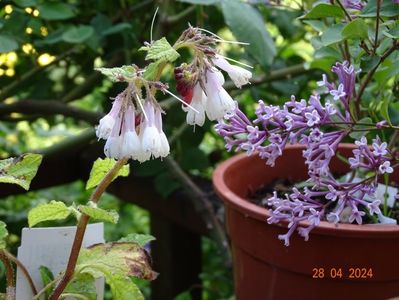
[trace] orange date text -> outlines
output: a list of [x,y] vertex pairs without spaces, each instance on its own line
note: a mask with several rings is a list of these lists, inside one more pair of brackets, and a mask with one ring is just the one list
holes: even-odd
[[351,267],[347,268],[339,267],[328,268],[320,267],[316,267],[312,269],[312,278],[317,279],[329,278],[330,279],[369,279],[373,278],[373,269],[369,267]]

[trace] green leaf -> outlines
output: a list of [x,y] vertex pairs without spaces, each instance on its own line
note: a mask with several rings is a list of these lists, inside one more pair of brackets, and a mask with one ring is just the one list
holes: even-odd
[[360,18],[357,18],[349,23],[343,28],[342,32],[342,36],[347,39],[366,39],[368,36],[368,27],[364,20]]
[[95,205],[90,205],[90,203],[87,205],[79,205],[78,208],[79,211],[91,217],[92,219],[100,221],[108,222],[116,224],[118,222],[119,216],[117,212],[113,210],[109,211],[93,206]]
[[271,65],[276,54],[276,49],[273,41],[269,33],[266,29],[265,23],[262,17],[256,9],[248,4],[235,0],[222,0],[222,11],[227,24],[232,31],[237,40],[250,43],[250,44],[246,49],[250,55],[266,69]]
[[321,41],[324,46],[327,46],[341,41],[343,38],[341,33],[344,26],[343,24],[337,24],[330,26],[323,34],[321,37]]
[[392,124],[389,113],[389,106],[390,102],[391,102],[389,97],[385,97],[381,103],[380,101],[380,106],[379,110],[384,119],[392,126]]
[[[373,124],[371,118],[367,117],[366,117],[356,122],[358,123],[362,123],[362,125],[355,125],[353,128],[357,130],[350,133],[350,137],[357,140],[361,138],[362,137],[367,135],[369,131],[369,129],[373,127]],[[363,124],[371,124],[368,126]]]
[[212,5],[217,4],[222,0],[178,0],[179,2],[183,2],[188,3],[200,5]]
[[341,18],[345,15],[344,14],[341,8],[337,6],[323,3],[320,3],[312,8],[307,14],[300,18],[303,19],[316,19],[320,18],[331,17]]
[[102,32],[102,35],[107,36],[107,35],[111,35],[117,33],[118,33],[125,30],[130,29],[132,28],[131,24],[127,23],[120,23],[118,24],[117,24],[108,28]]
[[143,77],[148,80],[154,79],[158,71],[158,67],[160,64],[165,62],[165,60],[159,60],[154,62],[153,62],[148,65],[145,70]]
[[4,249],[6,247],[6,243],[5,239],[7,238],[8,234],[8,232],[6,228],[6,224],[4,222],[0,221],[0,249]]
[[71,209],[66,206],[63,202],[53,200],[47,204],[42,204],[30,210],[28,214],[28,219],[29,227],[32,227],[39,223],[44,221],[55,220],[62,220],[68,217],[71,213]]
[[108,272],[125,276],[131,276],[147,280],[152,280],[156,278],[157,274],[151,269],[149,257],[145,250],[136,243],[122,242],[124,243],[114,242],[113,243],[97,244],[85,249],[81,249],[76,268],[77,273],[86,273],[90,274],[95,278],[101,277],[104,273]]
[[95,70],[100,72],[104,75],[108,77],[111,81],[115,82],[122,81],[130,80],[136,77],[136,70],[133,66],[127,65],[125,65],[121,67],[107,68],[95,68]]
[[150,242],[157,239],[155,237],[151,235],[143,234],[132,233],[121,239],[117,242],[132,242],[136,243],[140,246],[143,247]]
[[95,285],[95,279],[89,274],[75,274],[72,280],[68,285],[64,291],[64,293],[73,294],[79,294],[85,296],[87,299],[92,300],[96,300],[97,298],[97,293]]
[[[50,269],[44,266],[40,266],[39,269],[40,275],[42,280],[43,286],[47,286],[48,284],[54,280],[54,276]],[[47,298],[50,296],[53,290],[53,288],[50,288],[46,290],[45,294]]]
[[361,58],[361,65],[360,65],[362,72],[367,72],[373,69],[378,65],[380,61],[380,57],[376,55],[373,55],[369,56],[365,56]]
[[180,55],[169,43],[164,36],[162,38],[152,43],[151,45],[142,47],[138,50],[143,51],[147,51],[146,60],[153,60],[155,61],[160,60],[164,60],[172,62],[176,60],[176,59],[180,57]]
[[85,25],[80,25],[78,26],[74,26],[69,29],[63,33],[62,38],[65,42],[72,43],[81,43],[85,41],[90,38],[93,34],[95,29],[91,26]]
[[14,0],[14,4],[15,2],[18,6],[25,7],[36,6],[37,4],[37,0]]
[[388,31],[384,31],[383,34],[390,38],[397,39],[399,38],[399,25],[397,25]]
[[68,19],[74,16],[75,14],[72,7],[69,5],[64,3],[58,2],[45,2],[47,3],[39,4],[37,7],[40,13],[40,17],[43,19],[48,20],[63,20]]
[[14,38],[7,35],[0,35],[0,53],[6,53],[17,49],[18,48],[18,44],[16,40]]
[[141,293],[134,283],[130,280],[129,276],[132,276],[147,280],[152,280],[156,278],[157,274],[151,269],[149,259],[147,253],[137,243],[108,243],[106,244],[98,244],[86,249],[82,249],[79,255],[76,268],[76,273],[85,274],[89,274],[95,278],[104,277],[106,281],[110,286],[114,300],[139,299],[145,300]]
[[27,154],[14,158],[5,159],[0,161],[0,183],[7,183],[16,184],[27,190],[29,189],[31,181],[35,176],[40,165],[42,160],[42,155],[38,154]]
[[318,32],[323,32],[326,28],[326,24],[320,20],[303,20],[303,23],[310,25],[312,28]]
[[125,300],[130,299],[139,300],[143,300],[145,299],[138,287],[130,280],[130,278],[119,275],[115,275],[111,276],[107,276],[106,279],[111,289],[112,295],[112,299],[119,300]]
[[[94,163],[90,173],[90,175],[86,185],[86,189],[89,189],[94,187],[97,186],[107,173],[108,171],[112,169],[116,162],[115,160],[110,158],[106,158],[104,159],[98,158]],[[125,177],[129,176],[129,166],[128,164],[124,166],[123,166],[113,180],[120,176]]]
[[[399,15],[399,5],[394,3],[392,0],[383,0],[379,13],[380,17],[393,17]],[[364,8],[359,16],[362,17],[376,17],[377,13],[377,1],[375,0],[371,0],[373,1],[368,1],[366,6]]]

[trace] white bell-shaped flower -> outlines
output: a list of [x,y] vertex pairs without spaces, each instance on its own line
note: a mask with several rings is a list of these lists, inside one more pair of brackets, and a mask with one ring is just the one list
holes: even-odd
[[237,87],[240,88],[244,85],[245,85],[251,82],[248,81],[252,78],[252,73],[249,71],[241,67],[235,65],[231,65],[226,59],[219,55],[216,55],[212,60],[215,65],[226,72],[227,72],[229,76]]
[[123,101],[123,95],[119,94],[115,99],[111,108],[110,112],[101,119],[100,118],[99,124],[96,129],[96,136],[100,139],[108,139],[115,125],[116,126],[117,126],[116,121],[120,112],[122,103]]
[[203,125],[205,121],[205,109],[204,107],[206,103],[206,96],[201,87],[199,83],[197,83],[194,88],[193,94],[193,98],[191,104],[191,105],[196,111],[188,107],[183,107],[183,110],[187,111],[187,115],[186,118],[187,124],[192,125],[194,125],[203,126]]
[[162,117],[162,113],[160,109],[161,108],[155,108],[155,126],[159,132],[160,144],[159,152],[156,154],[160,157],[166,157],[170,152],[170,146],[167,138],[164,132],[163,133]]
[[205,109],[206,113],[208,117],[211,121],[220,119],[224,117],[228,113],[229,113],[235,109],[235,105],[234,101],[224,88],[222,87],[220,77],[222,75],[220,71],[214,69],[206,71],[206,76],[204,81],[205,85],[205,91],[207,98]]
[[96,129],[96,136],[100,139],[108,139],[108,138],[111,133],[113,126],[114,128],[115,123],[115,119],[111,116],[108,114],[101,119],[100,118],[99,124]]

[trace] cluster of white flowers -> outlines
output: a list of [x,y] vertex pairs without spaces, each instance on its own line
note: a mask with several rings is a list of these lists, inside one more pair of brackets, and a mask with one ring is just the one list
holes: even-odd
[[166,157],[170,151],[170,147],[166,136],[162,128],[162,112],[160,107],[148,98],[145,102],[141,113],[135,110],[133,103],[126,97],[127,90],[115,98],[111,111],[101,119],[95,133],[99,139],[105,139],[106,143],[104,148],[104,152],[107,157],[118,159],[127,158],[131,158],[143,162],[151,158]]
[[[202,126],[205,121],[205,113],[209,120],[214,121],[222,118],[227,114],[233,112],[236,106],[234,101],[232,98],[223,87],[225,81],[223,75],[217,68],[213,67],[207,69],[204,76],[196,83],[194,87],[191,105],[196,111],[193,110],[183,105],[183,110],[187,112],[186,120],[188,124]],[[244,85],[249,83],[249,79],[253,76],[251,72],[241,67],[230,64],[226,59],[219,55],[215,55],[212,61],[213,64],[227,73],[237,87],[240,88]]]

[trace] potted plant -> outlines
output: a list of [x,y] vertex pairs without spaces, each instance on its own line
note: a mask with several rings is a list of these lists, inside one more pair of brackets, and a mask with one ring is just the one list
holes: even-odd
[[[395,126],[396,107],[397,69],[391,65],[398,58],[398,34],[391,34],[398,24],[388,17],[398,15],[398,6],[394,1],[368,1],[368,3],[351,1],[317,4],[302,18],[312,25],[320,24],[314,19],[324,19],[326,26],[322,30],[318,52],[324,53],[341,48],[345,60],[332,66],[330,77],[325,74],[317,84],[318,89],[311,94],[308,100],[297,100],[294,96],[281,107],[259,101],[255,120],[250,120],[238,107],[216,126],[217,132],[224,137],[227,149],[247,152],[229,159],[218,167],[213,176],[215,189],[225,203],[227,228],[231,239],[234,260],[236,292],[237,299],[292,299],[296,298],[317,299],[383,299],[399,295],[399,264],[395,256],[399,248],[399,231],[396,200],[399,172],[395,171],[398,159],[396,147],[399,127]],[[263,194],[263,201],[249,202],[254,191]],[[334,43],[323,43],[333,31],[335,35]]]

